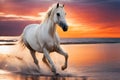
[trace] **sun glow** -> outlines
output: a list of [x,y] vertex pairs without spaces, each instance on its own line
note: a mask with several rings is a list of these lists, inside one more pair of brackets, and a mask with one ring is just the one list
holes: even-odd
[[0,74],[5,74],[12,73],[1,69],[0,69]]
[[0,54],[8,54],[12,51],[11,50],[10,46],[0,46]]

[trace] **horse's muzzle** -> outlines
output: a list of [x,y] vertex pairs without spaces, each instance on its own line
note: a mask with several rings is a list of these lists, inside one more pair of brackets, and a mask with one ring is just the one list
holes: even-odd
[[64,27],[63,26],[63,31],[67,31],[68,30],[68,26]]
[[65,23],[61,22],[60,21],[59,26],[62,27],[63,31],[67,31],[68,29],[68,25]]

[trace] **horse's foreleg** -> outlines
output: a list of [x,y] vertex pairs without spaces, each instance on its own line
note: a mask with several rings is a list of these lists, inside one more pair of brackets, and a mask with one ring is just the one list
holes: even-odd
[[45,56],[44,54],[42,60],[50,69],[50,66],[45,57]]
[[68,54],[67,53],[63,51],[61,47],[59,47],[56,49],[56,53],[57,52],[65,57],[65,62],[63,66],[62,65],[61,69],[64,70],[67,68],[68,58]]
[[34,50],[30,50],[30,53],[33,59],[35,64],[36,64],[39,69],[40,69],[37,58],[36,59],[35,51]]
[[52,73],[53,71],[56,75],[56,69],[54,64],[49,55],[49,53],[47,49],[45,48],[43,48],[43,50],[45,57],[48,61],[49,62],[52,69]]

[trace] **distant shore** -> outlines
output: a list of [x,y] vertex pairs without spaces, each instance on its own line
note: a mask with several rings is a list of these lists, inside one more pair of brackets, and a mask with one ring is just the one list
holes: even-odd
[[[65,45],[66,44],[97,44],[110,43],[120,43],[120,38],[62,38],[60,41],[60,43]],[[0,39],[0,45],[15,45],[18,40],[18,38],[14,39],[16,38],[12,39]]]
[[61,44],[96,44],[109,43],[120,43],[120,38],[62,38],[61,40]]

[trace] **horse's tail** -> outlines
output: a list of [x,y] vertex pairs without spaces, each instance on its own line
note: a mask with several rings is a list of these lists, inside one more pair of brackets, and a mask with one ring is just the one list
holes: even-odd
[[22,47],[24,49],[25,48],[25,44],[23,40],[23,34],[21,34],[18,39],[17,44],[21,46],[19,47]]

